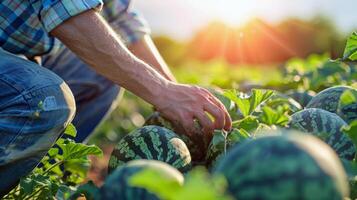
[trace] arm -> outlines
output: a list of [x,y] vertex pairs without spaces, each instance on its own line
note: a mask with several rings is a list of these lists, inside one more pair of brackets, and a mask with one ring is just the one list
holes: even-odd
[[128,46],[129,50],[136,56],[154,68],[163,76],[168,80],[176,82],[176,80],[169,68],[162,57],[161,56],[151,38],[149,35],[145,35],[142,39]]
[[131,1],[113,0],[103,0],[104,4],[101,14],[106,20],[116,33],[117,33],[128,48],[134,55],[145,62],[151,66],[163,76],[167,79],[176,82],[174,77],[163,59],[157,49],[152,40],[150,36],[150,29],[147,23],[143,17],[138,13],[134,11],[131,7]]
[[[211,94],[204,89],[194,86],[178,84],[167,80],[155,70],[132,54],[123,44],[112,29],[108,25],[99,14],[92,10],[88,10],[62,23],[49,33],[58,38],[70,49],[95,70],[109,79],[125,88],[152,104],[168,119],[182,125],[186,133],[190,134],[194,132],[193,119],[197,118],[203,127],[203,131],[207,134],[211,134],[214,129],[221,129],[225,128],[227,130],[231,128],[231,120],[224,106]],[[210,113],[216,119],[213,123],[204,112]]]

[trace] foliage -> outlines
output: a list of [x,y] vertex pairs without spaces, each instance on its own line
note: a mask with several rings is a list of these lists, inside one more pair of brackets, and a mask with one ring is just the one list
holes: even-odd
[[[349,136],[352,140],[356,148],[357,148],[357,120],[356,120],[352,122],[347,126],[342,128],[343,132]],[[355,156],[355,162],[356,160],[357,156],[356,158]],[[357,154],[355,155],[356,157],[357,155]]]
[[192,199],[211,200],[215,200],[219,199],[224,200],[228,200],[233,199],[225,194],[225,189],[227,184],[224,178],[217,176],[213,177],[203,168],[196,168],[187,174],[186,179],[183,185],[176,184],[166,180],[165,177],[160,176],[156,173],[149,170],[144,170],[131,178],[131,184],[136,187],[142,187],[156,194],[161,198],[167,200],[183,200]]
[[[95,145],[88,145],[77,143],[70,139],[59,138],[56,145],[49,150],[47,155],[42,160],[40,164],[27,176],[21,179],[19,185],[3,198],[6,199],[24,200],[29,199],[68,199],[72,194],[76,192],[76,186],[84,181],[90,165],[90,162],[87,156],[90,155],[95,155],[99,156],[102,155],[102,151]],[[64,133],[67,136],[76,137],[76,131],[73,125],[69,125],[66,129]]]
[[274,91],[270,90],[253,89],[250,94],[243,93],[236,90],[226,90],[223,94],[224,96],[233,102],[234,106],[229,109],[232,119],[236,119],[233,122],[233,130],[227,133],[220,131],[216,131],[210,144],[208,150],[206,157],[207,162],[206,164],[209,168],[216,161],[218,157],[225,154],[230,147],[247,139],[255,137],[255,135],[263,129],[269,129],[272,127],[279,126],[283,127],[289,122],[289,117],[286,110],[281,107],[272,108],[265,103],[274,96]]
[[268,99],[274,94],[273,91],[267,90],[258,90],[254,89],[253,91],[252,89],[252,94],[248,96],[247,95],[243,93],[239,93],[235,90],[230,90],[226,91],[224,95],[235,103],[240,112],[245,117],[252,114],[257,107]]
[[357,60],[357,32],[355,32],[348,38],[347,42],[343,57],[344,59],[348,59],[353,61],[356,60]]
[[276,110],[268,106],[265,106],[262,110],[261,120],[264,124],[271,125],[278,125],[283,126],[287,124],[289,120],[289,117],[286,112],[285,113],[282,107],[280,107]]
[[351,104],[357,102],[357,91],[355,90],[348,90],[346,91],[342,94],[340,98],[339,107],[343,107]]

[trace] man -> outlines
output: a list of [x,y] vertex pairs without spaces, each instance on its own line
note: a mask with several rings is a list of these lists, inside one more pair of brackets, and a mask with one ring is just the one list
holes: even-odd
[[[38,163],[71,120],[79,131],[76,141],[81,142],[89,135],[101,120],[111,109],[120,90],[119,85],[127,89],[153,105],[166,118],[182,126],[187,134],[193,134],[193,120],[197,119],[202,126],[204,134],[211,134],[214,129],[231,129],[231,120],[223,105],[209,92],[199,87],[176,83],[175,79],[160,56],[148,35],[148,30],[142,20],[135,13],[129,12],[129,0],[108,0],[103,2],[99,0],[3,0],[0,4],[0,141],[0,196],[5,194],[15,186],[20,178],[30,172]],[[211,121],[206,112],[215,118]],[[129,51],[123,43],[127,44]]]

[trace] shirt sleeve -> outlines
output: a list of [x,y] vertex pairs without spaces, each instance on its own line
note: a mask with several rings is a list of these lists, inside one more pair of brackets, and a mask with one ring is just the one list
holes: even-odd
[[148,27],[147,23],[141,15],[134,11],[130,7],[130,0],[104,0],[104,6],[102,10],[102,15],[109,23],[114,30],[119,34],[126,44],[130,44],[135,42],[141,39],[145,35],[150,34],[150,30]]
[[49,32],[66,20],[83,12],[92,9],[99,11],[103,8],[103,0],[41,0],[41,4],[39,10],[39,16],[42,23],[46,31]]

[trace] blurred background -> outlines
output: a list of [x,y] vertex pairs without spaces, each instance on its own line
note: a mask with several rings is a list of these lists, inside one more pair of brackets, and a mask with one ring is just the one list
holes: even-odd
[[170,64],[180,64],[169,62],[186,60],[183,58],[174,58],[174,52],[166,52],[171,49],[164,45],[181,45],[193,58],[204,61],[221,58],[231,64],[261,64],[281,62],[293,56],[304,57],[311,53],[317,53],[330,52],[334,57],[341,52],[342,38],[356,27],[357,16],[353,9],[357,6],[357,2],[352,0],[339,1],[335,0],[294,0],[290,1],[278,0],[252,0],[248,1],[238,0],[168,0],[164,1],[156,0],[135,0],[132,8],[140,11],[148,21],[158,45]]
[[[198,84],[202,86],[217,86],[223,88],[236,88],[247,81],[256,84],[262,84],[283,78],[277,69],[293,58],[305,58],[313,54],[318,54],[335,58],[342,56],[347,36],[357,28],[356,0],[263,0],[148,0],[134,0],[132,7],[144,16],[151,28],[154,41],[162,55],[174,73],[179,82]],[[90,139],[90,143],[95,143],[101,146],[106,152],[110,153],[113,146],[122,136],[134,129],[143,125],[145,119],[152,111],[152,107],[128,92],[126,92],[118,107],[108,119],[97,130],[95,135]],[[100,163],[106,166],[107,159],[97,161],[89,176],[92,179],[101,179],[101,174],[105,173],[101,167]]]

